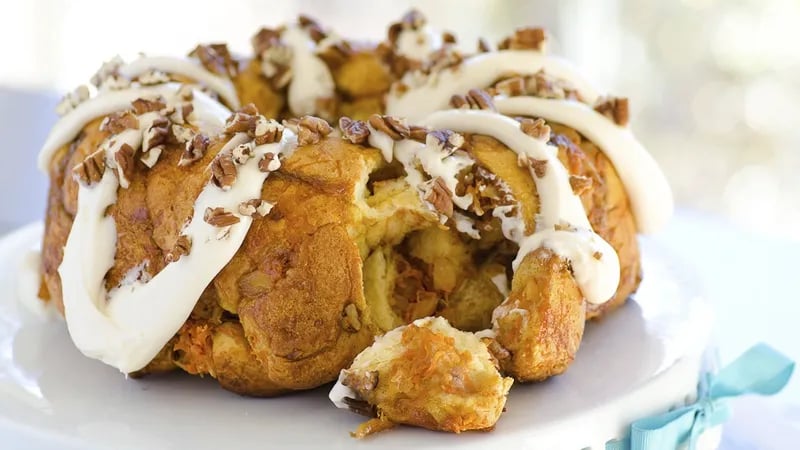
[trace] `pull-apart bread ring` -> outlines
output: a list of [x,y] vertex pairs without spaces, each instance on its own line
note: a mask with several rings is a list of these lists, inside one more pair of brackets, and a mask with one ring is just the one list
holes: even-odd
[[346,42],[305,17],[292,26],[260,31],[253,39],[254,58],[233,57],[224,45],[198,46],[187,59],[145,57],[131,63],[109,62],[93,80],[95,87],[76,90],[59,105],[62,116],[43,147],[38,164],[51,178],[42,255],[42,295],[64,314],[73,341],[82,352],[135,376],[176,370],[213,377],[226,389],[246,395],[269,396],[316,387],[338,379],[330,396],[337,405],[376,417],[356,433],[360,436],[400,423],[456,432],[492,428],[502,410],[512,381],[538,381],[564,372],[575,357],[586,322],[622,304],[642,279],[636,231],[656,229],[669,215],[672,200],[662,174],[627,128],[627,101],[601,97],[563,61],[543,54],[544,33],[537,29],[521,30],[494,50],[483,44],[475,55],[459,54],[452,35],[432,32],[418,14],[412,12],[390,28],[386,42],[376,45]]

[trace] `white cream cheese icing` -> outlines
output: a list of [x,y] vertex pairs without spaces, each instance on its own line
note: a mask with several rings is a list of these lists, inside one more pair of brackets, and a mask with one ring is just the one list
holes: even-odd
[[667,180],[655,161],[627,127],[619,126],[587,105],[576,101],[547,99],[528,96],[506,98],[501,97],[495,98],[495,105],[498,111],[509,116],[526,115],[542,118],[569,126],[584,135],[600,148],[613,164],[626,189],[637,224],[637,228],[640,232],[647,233],[658,231],[671,217],[673,209],[673,199]]
[[[265,153],[280,154],[292,139],[290,131],[284,131],[285,137],[281,142],[254,147],[254,157],[238,167],[237,180],[229,190],[222,190],[209,181],[195,200],[193,217],[181,232],[193,242],[190,253],[171,263],[145,283],[139,280],[106,292],[104,285],[105,274],[113,265],[117,234],[113,218],[105,215],[106,209],[115,202],[119,182],[112,170],[107,169],[99,183],[93,186],[80,185],[78,196],[78,210],[64,250],[64,256],[59,271],[61,277],[66,320],[71,337],[78,348],[87,356],[98,359],[126,373],[141,369],[152,359],[185,322],[205,287],[237,252],[249,229],[252,218],[238,213],[238,204],[254,198],[260,198],[261,187],[268,174],[259,170],[258,163]],[[203,218],[206,208],[222,207],[238,216],[240,221],[229,228],[222,238],[219,229],[205,222]],[[246,134],[239,133],[231,139],[220,152],[228,151],[250,140]],[[219,124],[224,123],[224,116],[219,116]]]
[[[532,173],[540,200],[536,231],[530,235],[526,235],[523,222],[518,219],[516,227],[503,227],[506,238],[516,242],[521,248],[513,263],[515,270],[527,254],[540,247],[548,248],[571,262],[577,282],[588,302],[597,304],[605,302],[613,296],[619,283],[620,269],[617,254],[609,244],[593,231],[580,199],[573,191],[569,181],[569,174],[558,159],[551,146],[522,132],[517,121],[492,111],[478,110],[450,110],[435,112],[420,122],[424,125],[434,128],[489,135],[496,138],[518,154],[533,159],[547,161],[544,175],[540,177]],[[566,225],[570,230],[555,230]]]
[[387,97],[386,114],[403,117],[413,121],[418,120],[435,111],[449,108],[449,103],[452,95],[463,94],[474,88],[488,87],[500,77],[512,74],[530,75],[544,69],[546,73],[569,81],[587,102],[594,103],[598,97],[598,93],[573,65],[562,59],[544,54],[534,50],[506,50],[495,52],[478,54],[465,59],[461,64],[438,72],[434,76],[424,77],[419,81],[420,77],[414,73],[407,73],[402,82],[411,88],[401,93],[394,90]]

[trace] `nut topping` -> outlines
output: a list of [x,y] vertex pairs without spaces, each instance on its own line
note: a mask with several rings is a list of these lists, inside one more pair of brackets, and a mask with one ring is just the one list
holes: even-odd
[[235,182],[237,177],[237,170],[231,154],[226,152],[227,153],[221,153],[216,156],[210,165],[210,169],[212,174],[212,182],[224,191],[230,190],[230,189]]
[[572,189],[575,195],[580,196],[592,187],[593,182],[591,178],[583,176],[577,175],[571,175],[569,178],[569,182]]
[[81,85],[72,92],[65,95],[56,107],[56,113],[61,116],[65,115],[84,101],[88,99],[90,95],[88,87],[84,85]]
[[278,170],[281,165],[280,161],[275,154],[271,152],[268,152],[264,154],[264,157],[259,162],[258,166],[260,171],[266,173],[272,172]]
[[215,227],[227,227],[235,224],[239,222],[240,218],[224,208],[220,207],[212,208],[208,207],[204,213],[204,221]]
[[85,185],[90,186],[98,182],[102,179],[105,169],[105,149],[100,149],[86,157],[83,162],[77,165],[72,169],[73,175],[78,181]]
[[240,203],[238,209],[240,214],[247,216],[258,217],[265,217],[272,209],[273,205],[267,202],[260,199],[253,199]]
[[356,120],[344,116],[339,119],[339,128],[341,129],[343,138],[348,140],[354,144],[363,144],[367,141],[370,134],[369,129],[364,121]]
[[183,255],[188,255],[191,249],[192,244],[191,240],[188,236],[184,235],[179,235],[172,249],[166,254],[164,259],[167,264],[178,261]]
[[520,129],[526,134],[534,138],[545,142],[549,140],[551,132],[551,129],[542,118],[533,119],[527,118],[522,118],[520,121]]
[[123,143],[120,147],[119,150],[114,153],[114,158],[118,171],[119,184],[123,189],[128,187],[133,174],[134,166],[134,158],[136,150],[127,143]]
[[153,121],[151,125],[144,134],[143,139],[142,151],[147,152],[156,147],[166,144],[170,137],[170,123],[168,119],[164,117],[159,117]]
[[388,40],[394,47],[401,32],[405,30],[418,30],[426,24],[426,19],[421,12],[415,9],[412,9],[402,16],[399,22],[395,22],[388,28],[387,37]]
[[166,73],[156,70],[151,70],[144,73],[138,77],[139,83],[143,86],[148,86],[161,84],[166,83],[170,81],[170,77]]
[[195,132],[193,129],[179,125],[172,125],[172,134],[177,142],[181,144],[185,143],[192,140],[195,136]]
[[141,115],[146,113],[155,111],[159,111],[165,108],[166,106],[165,100],[160,96],[153,99],[140,98],[133,101],[132,104],[134,110],[137,115]]
[[[342,312],[341,325],[343,329],[347,331],[352,333],[357,332],[361,329],[361,323],[358,315],[358,311],[354,303],[349,303]],[[377,376],[372,387],[377,384]]]
[[211,72],[216,74],[233,78],[238,74],[238,63],[232,58],[226,44],[211,44],[209,45],[199,45],[189,54],[198,58],[205,68]]
[[502,80],[495,84],[494,89],[496,93],[510,97],[524,95],[526,92],[526,86],[525,79],[521,77],[513,77],[503,80]]
[[297,130],[298,145],[302,146],[305,145],[315,144],[323,138],[331,133],[333,129],[326,121],[317,117],[307,115],[300,118],[297,124]]
[[250,141],[239,145],[232,150],[231,154],[233,162],[239,165],[243,165],[253,156],[253,152],[255,145],[254,141]]
[[369,125],[376,130],[384,133],[394,140],[400,140],[409,137],[410,133],[410,130],[404,119],[400,119],[392,116],[373,114],[368,120]]
[[463,135],[446,129],[444,130],[434,130],[427,133],[426,140],[426,144],[430,147],[436,147],[444,150],[449,154],[463,146],[465,142]]
[[433,206],[435,210],[447,217],[452,217],[454,210],[452,199],[452,194],[442,177],[437,177],[431,181],[428,192],[423,198]]
[[271,119],[268,120],[262,116],[259,116],[257,120],[254,132],[256,145],[262,145],[279,142],[282,139],[284,127],[276,121]]
[[478,41],[477,47],[478,49],[478,53],[486,53],[492,50],[491,49],[491,48],[487,41],[483,38],[479,38]]
[[127,129],[139,129],[139,121],[136,115],[135,115],[130,111],[125,111],[123,112],[115,112],[105,118],[100,125],[100,131],[107,131],[111,134],[114,135],[118,134]]
[[538,178],[541,178],[545,176],[548,162],[547,160],[541,160],[529,157],[524,154],[520,154],[518,157],[518,164],[522,167],[526,166],[530,167]]
[[192,139],[187,141],[178,166],[185,166],[202,158],[204,155],[210,142],[209,137],[198,132]]
[[497,47],[501,50],[511,49],[514,50],[533,50],[542,51],[546,42],[546,35],[544,29],[539,28],[528,27],[517,29],[514,35],[502,41]]
[[603,97],[598,100],[594,107],[595,110],[613,121],[620,126],[626,126],[629,121],[629,106],[628,99],[623,97]]
[[496,111],[492,98],[486,91],[479,89],[471,89],[466,96],[458,95],[452,96],[450,102],[453,107],[458,108],[487,110]]

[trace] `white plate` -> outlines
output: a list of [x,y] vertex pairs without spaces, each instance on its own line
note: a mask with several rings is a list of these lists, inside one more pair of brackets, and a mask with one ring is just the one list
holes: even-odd
[[694,391],[702,353],[710,333],[710,312],[694,283],[672,265],[670,257],[651,242],[644,242],[644,281],[635,300],[602,321],[589,324],[575,362],[564,375],[539,384],[515,386],[510,393],[507,408],[493,432],[455,435],[402,427],[357,442],[348,436],[363,418],[335,408],[327,399],[328,386],[312,391],[271,399],[244,398],[220,389],[212,379],[201,379],[178,373],[130,381],[114,369],[82,356],[72,345],[63,321],[38,319],[17,302],[19,284],[27,281],[19,272],[20,262],[41,238],[41,225],[27,226],[0,240],[0,357],[0,448],[141,448],[145,449],[298,448],[475,448],[560,448],[576,450],[586,447],[601,449],[605,440],[620,435],[630,421],[680,403]]

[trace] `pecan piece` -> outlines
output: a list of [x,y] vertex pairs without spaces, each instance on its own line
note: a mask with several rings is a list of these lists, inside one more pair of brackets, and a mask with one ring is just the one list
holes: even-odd
[[127,143],[123,143],[120,147],[114,154],[114,158],[118,171],[118,175],[120,186],[124,188],[128,187],[133,174],[134,166],[134,158],[136,150]]
[[113,135],[118,134],[127,129],[139,129],[139,121],[136,115],[135,115],[130,111],[124,111],[122,112],[116,112],[106,117],[100,125],[100,129],[103,131],[107,131]]
[[100,149],[86,157],[83,161],[72,169],[73,175],[78,181],[85,185],[90,186],[98,182],[102,179],[105,169],[105,149]]
[[479,89],[471,89],[466,96],[460,95],[455,95],[451,97],[451,105],[456,108],[475,109],[496,111],[492,97],[485,90]]
[[548,162],[547,160],[541,160],[534,158],[529,157],[524,154],[520,154],[518,158],[518,164],[522,167],[527,166],[531,168],[537,177],[541,178],[545,176]]
[[527,135],[539,140],[548,141],[551,133],[551,129],[542,118],[533,119],[527,118],[523,118],[519,120],[520,122],[520,129]]
[[450,190],[447,186],[443,178],[437,176],[432,182],[424,199],[432,205],[435,210],[448,217],[452,217],[454,210],[452,199],[452,194]]
[[188,255],[191,249],[192,244],[191,240],[188,236],[184,235],[179,235],[172,249],[168,252],[166,254],[164,258],[167,264],[177,261],[184,255]]
[[449,153],[451,153],[464,145],[465,141],[463,135],[449,130],[446,129],[442,130],[434,130],[427,133],[426,142],[428,146],[440,148]]
[[333,129],[326,121],[317,117],[307,115],[302,117],[297,123],[298,135],[298,145],[305,145],[316,144],[324,137],[331,133]]
[[202,158],[206,151],[210,142],[209,137],[200,133],[196,133],[191,140],[187,141],[183,152],[179,161],[179,166],[185,166]]
[[284,127],[276,121],[271,119],[268,120],[262,116],[258,116],[254,132],[256,145],[263,145],[278,142],[282,139]]
[[358,120],[354,120],[348,117],[344,116],[339,119],[339,128],[341,129],[343,138],[348,140],[354,144],[364,144],[368,139],[370,132],[365,122]]
[[216,74],[233,78],[238,74],[238,63],[234,60],[225,44],[211,44],[207,45],[198,45],[189,55],[197,57],[205,68],[211,72]]
[[404,119],[400,119],[392,116],[374,114],[368,118],[368,123],[373,129],[384,133],[394,140],[400,140],[409,137],[410,133],[410,130]]
[[569,178],[569,182],[574,194],[579,196],[586,192],[592,187],[593,183],[592,179],[588,177],[577,175],[571,175]]
[[247,216],[258,217],[265,217],[272,209],[273,205],[261,199],[253,199],[240,203],[238,209],[240,214]]
[[629,121],[629,106],[628,99],[623,97],[601,97],[594,106],[595,111],[596,111],[612,120],[615,123],[620,126],[626,126]]
[[510,97],[524,95],[526,91],[526,87],[525,78],[516,76],[499,81],[495,84],[494,88],[497,94],[501,94]]
[[237,170],[231,154],[226,152],[218,154],[211,163],[210,168],[212,176],[212,182],[218,187],[225,191],[229,190],[235,182],[237,177]]
[[204,213],[204,221],[215,227],[225,227],[233,225],[239,222],[240,218],[224,208],[220,207],[213,208],[207,207]]
[[352,333],[357,332],[361,329],[361,323],[358,314],[357,306],[353,303],[349,303],[342,311],[341,323],[341,327],[345,330]]
[[525,27],[516,30],[514,35],[505,39],[499,44],[498,49],[503,50],[509,49],[516,50],[533,50],[542,51],[546,42],[546,34],[544,29],[536,27]]
[[390,25],[387,32],[387,39],[394,47],[400,34],[404,30],[418,30],[426,24],[426,19],[422,13],[416,9],[412,9],[403,15],[399,22],[396,22]]
[[266,173],[272,172],[278,170],[281,165],[280,161],[273,152],[268,152],[263,155],[265,156],[259,162],[258,166],[260,171]]
[[156,147],[166,144],[170,137],[170,121],[165,117],[159,117],[153,121],[151,125],[144,134],[143,139],[142,151],[147,152]]
[[153,99],[140,98],[133,101],[132,104],[134,110],[137,115],[141,115],[146,113],[155,111],[159,111],[165,108],[166,106],[165,100],[160,96]]

